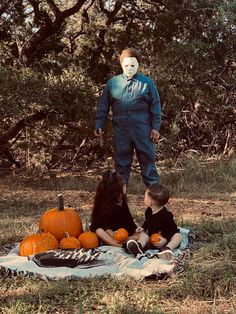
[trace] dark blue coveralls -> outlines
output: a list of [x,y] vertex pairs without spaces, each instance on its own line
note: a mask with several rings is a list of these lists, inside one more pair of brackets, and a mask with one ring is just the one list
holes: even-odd
[[125,177],[127,184],[129,179],[134,150],[135,150],[139,162],[143,180],[146,186],[151,184],[158,183],[159,179],[155,164],[156,150],[156,145],[150,138],[152,129],[160,130],[161,118],[161,110],[159,94],[153,81],[145,75],[137,73],[133,78],[129,79],[123,74],[115,76],[108,81],[99,100],[96,113],[95,129],[104,128],[110,108],[111,107],[113,115],[114,147],[114,154],[116,171]]

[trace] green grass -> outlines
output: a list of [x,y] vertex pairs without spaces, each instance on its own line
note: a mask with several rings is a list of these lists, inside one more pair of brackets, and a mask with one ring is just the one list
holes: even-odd
[[235,193],[236,189],[236,159],[215,161],[213,160],[208,161],[204,160],[202,161],[198,159],[190,159],[178,165],[171,169],[165,168],[163,171],[161,178],[161,183],[169,187],[172,191],[174,195],[194,194],[197,196],[206,196],[210,197],[216,193]]
[[[210,163],[197,160],[183,161],[180,169],[172,168],[162,170],[161,182],[170,187],[174,196],[184,198],[187,203],[189,198],[196,200],[208,200],[210,195],[216,204],[220,197],[221,202],[217,209],[213,203],[210,211],[215,214],[211,217],[199,215],[198,219],[194,216],[188,215],[179,220],[181,226],[189,226],[197,232],[194,244],[195,249],[190,259],[184,264],[185,272],[161,281],[137,281],[130,279],[119,280],[110,277],[85,279],[74,281],[61,280],[57,281],[46,281],[35,279],[16,277],[8,278],[2,272],[0,276],[0,313],[10,314],[37,313],[44,314],[55,313],[72,314],[76,313],[141,314],[213,314],[232,314],[236,312],[236,223],[233,207],[236,203],[234,194],[236,189],[235,183],[236,171],[235,160]],[[19,241],[24,235],[35,231],[40,214],[49,207],[53,192],[57,193],[57,188],[53,187],[49,179],[33,183],[26,180],[19,182],[15,179],[8,181],[9,186],[4,186],[3,195],[0,199],[0,248],[6,244]],[[99,179],[71,176],[55,179],[60,181],[61,189],[73,197],[75,191],[93,192]],[[128,194],[143,195],[144,189],[140,176],[134,175],[131,180]],[[136,219],[142,221],[142,212],[138,208],[133,210]],[[217,215],[218,211],[223,213],[227,206],[228,216],[222,215]],[[184,208],[186,215],[191,209],[191,205]],[[25,197],[24,190],[32,196]],[[38,192],[40,200],[33,197]],[[40,191],[45,191],[43,197]],[[19,190],[23,194],[16,194]],[[84,193],[85,197],[91,195]]]

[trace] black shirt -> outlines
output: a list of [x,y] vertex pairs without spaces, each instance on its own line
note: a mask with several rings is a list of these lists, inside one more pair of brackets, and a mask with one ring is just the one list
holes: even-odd
[[115,231],[120,228],[124,228],[128,231],[129,235],[129,236],[136,232],[135,231],[137,227],[130,212],[127,204],[123,202],[122,206],[116,205],[116,207],[112,210],[112,214],[108,217],[106,216],[104,217],[100,217],[99,222],[92,222],[91,227],[90,225],[90,230],[94,232],[97,230],[95,229],[101,228],[105,230],[110,229],[114,231]]
[[164,206],[159,212],[152,214],[152,208],[148,207],[145,212],[145,220],[142,227],[147,231],[149,236],[150,236],[154,233],[156,233],[161,232],[162,236],[168,240],[166,241],[170,241],[171,237],[176,233],[179,232],[179,231],[175,222],[173,218],[173,214]]

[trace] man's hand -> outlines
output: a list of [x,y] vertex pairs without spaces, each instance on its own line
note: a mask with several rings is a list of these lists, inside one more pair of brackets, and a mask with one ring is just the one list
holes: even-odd
[[152,129],[151,134],[151,140],[155,143],[157,143],[160,136],[160,134],[156,129]]
[[96,129],[95,128],[94,134],[97,138],[98,137],[100,145],[101,148],[103,145],[103,135],[104,131],[100,128]]
[[101,137],[103,135],[104,131],[100,128],[96,129],[95,128],[94,135],[97,137]]

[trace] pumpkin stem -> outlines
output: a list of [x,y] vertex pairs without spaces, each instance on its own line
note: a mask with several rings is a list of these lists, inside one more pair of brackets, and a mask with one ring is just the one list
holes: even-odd
[[63,211],[64,209],[64,199],[62,194],[58,194],[58,207],[59,211]]
[[85,231],[89,231],[90,230],[88,220],[86,216],[85,223]]
[[65,232],[65,237],[67,238],[71,237],[70,236],[68,232]]

